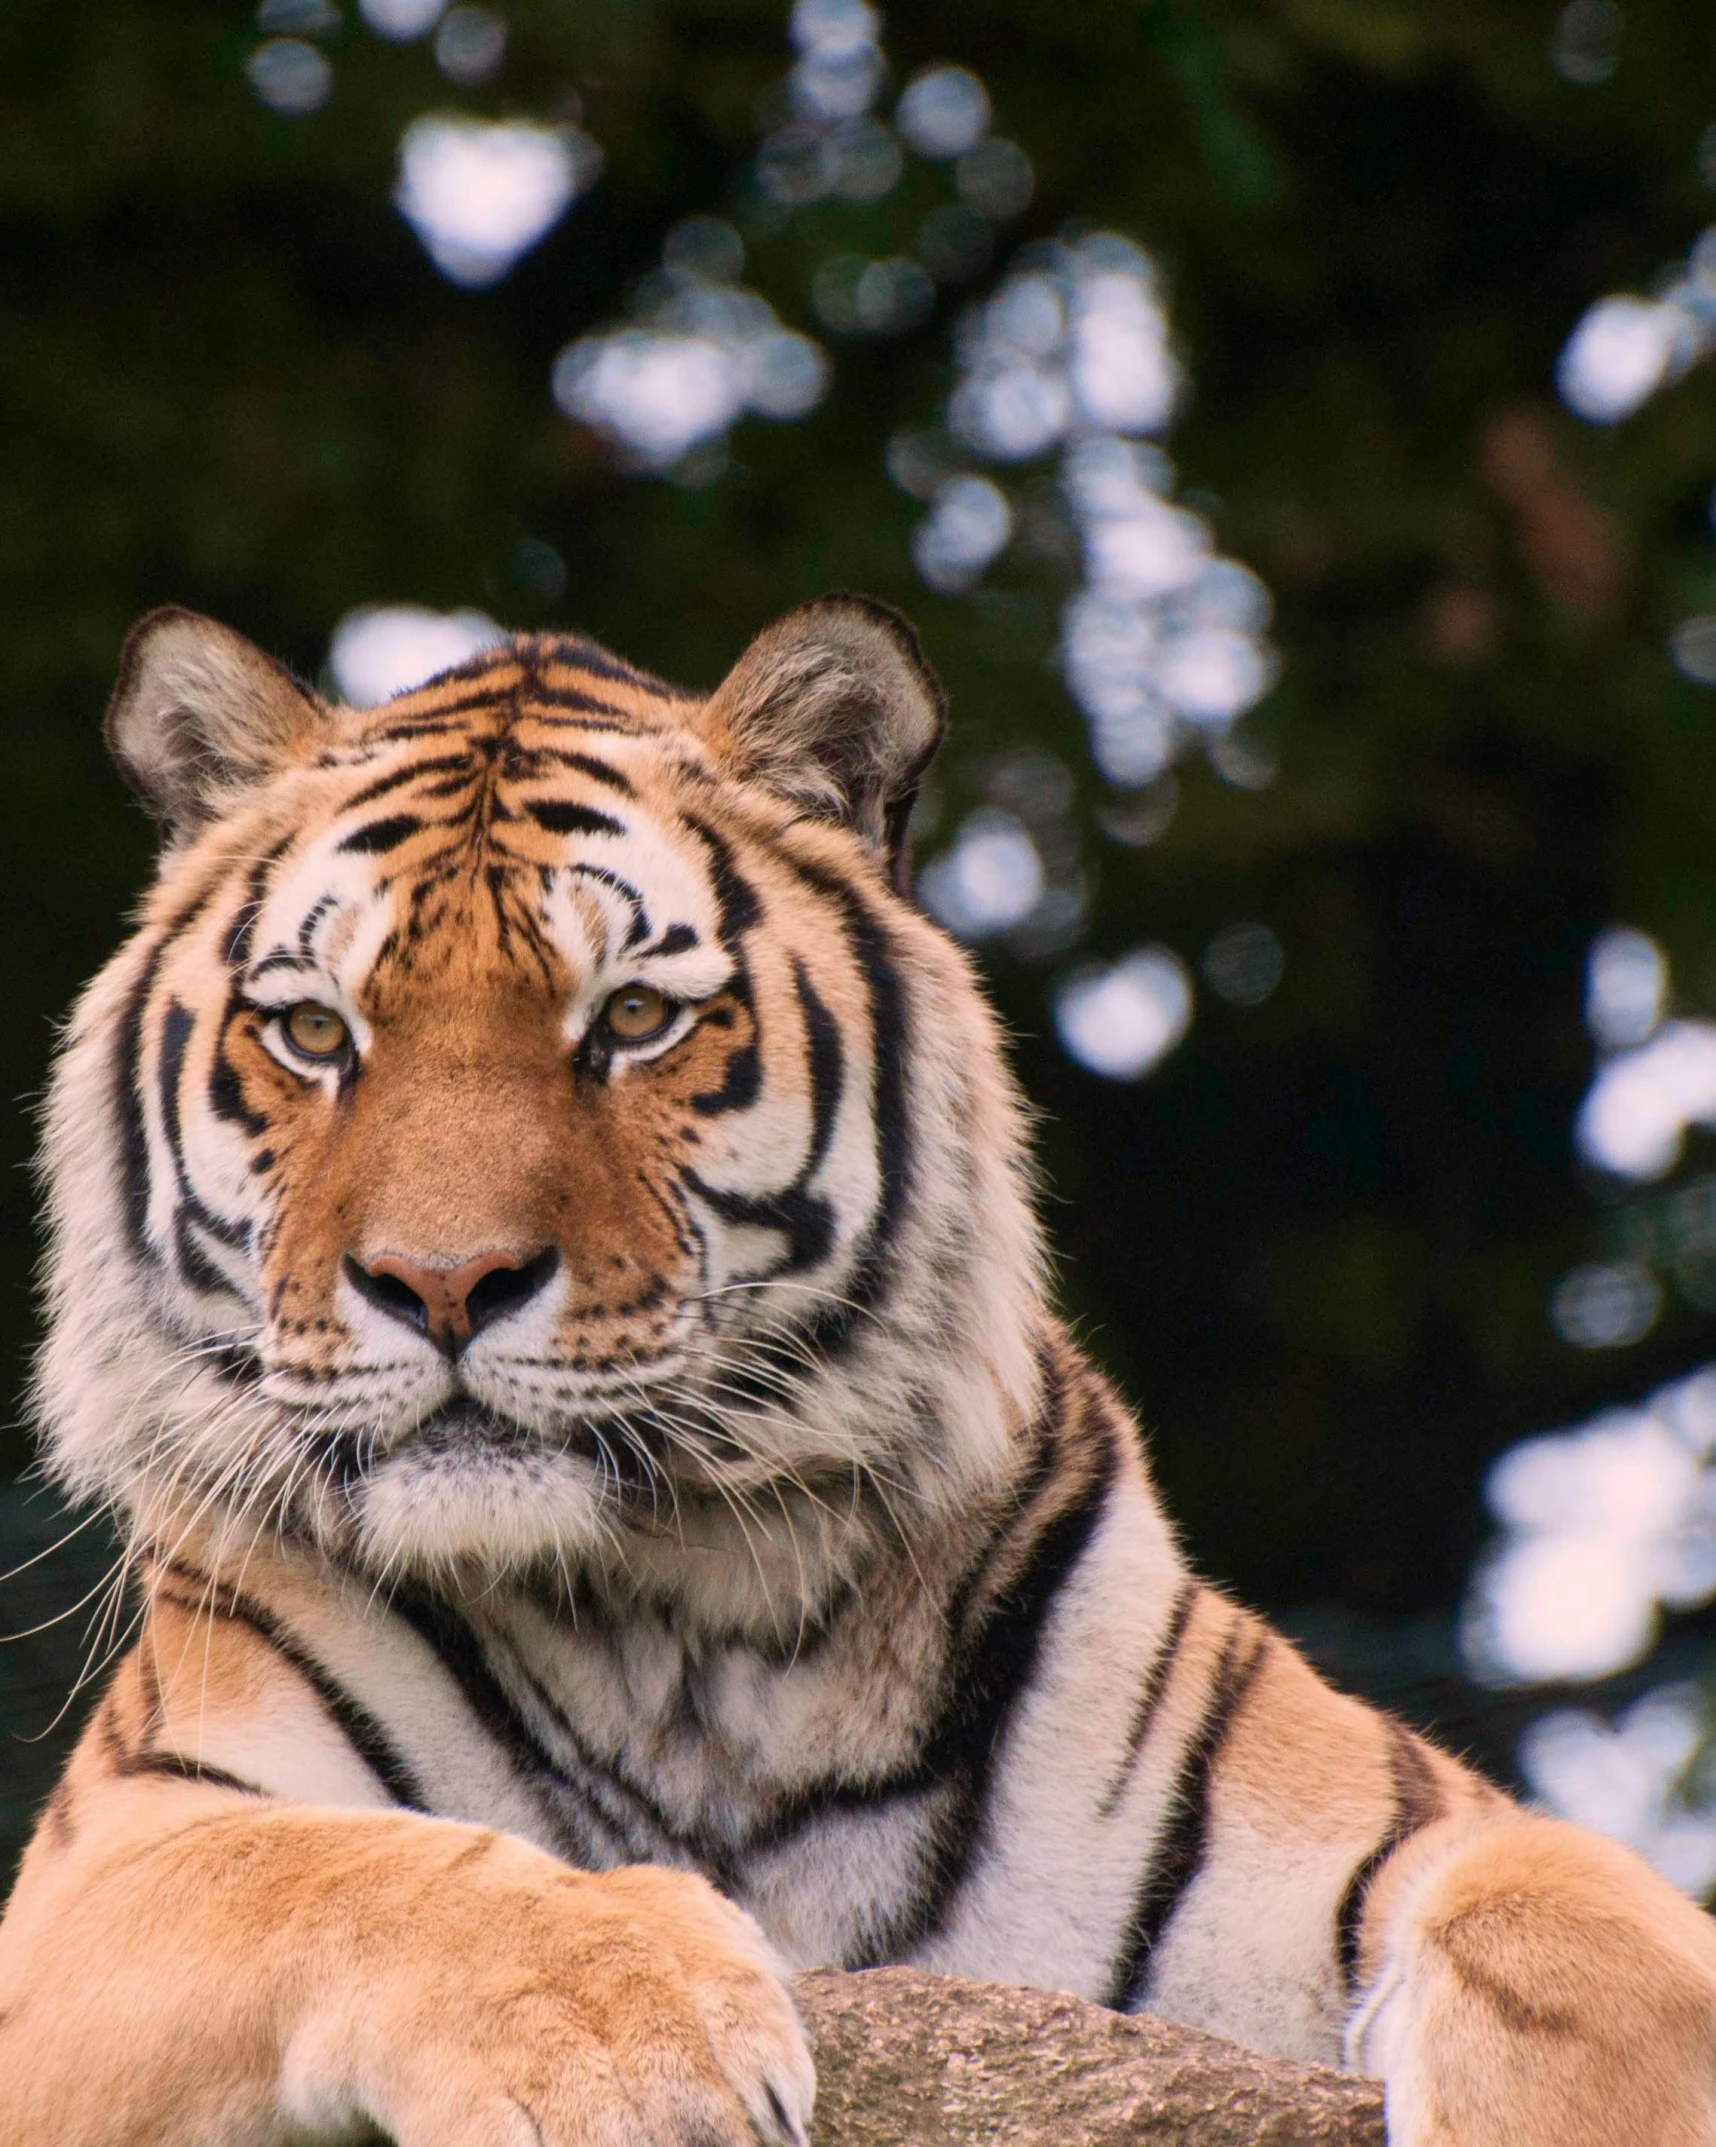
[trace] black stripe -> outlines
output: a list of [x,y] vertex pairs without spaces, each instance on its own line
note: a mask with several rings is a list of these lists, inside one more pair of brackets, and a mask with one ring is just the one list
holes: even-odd
[[[661,736],[659,728],[619,710],[610,715],[598,712],[609,706],[583,695],[561,694],[545,689],[531,694],[531,704],[526,712],[529,721],[544,728],[567,729],[636,739]],[[562,704],[567,711],[588,708],[590,713],[547,713],[539,703]]]
[[[158,1072],[163,1133],[172,1158],[181,1212],[179,1221],[189,1218],[223,1244],[233,1248],[246,1244],[248,1234],[244,1226],[217,1216],[204,1204],[191,1185],[184,1157],[180,1103],[185,1053],[196,1022],[192,1011],[176,999],[170,1000],[163,1019]],[[217,1274],[214,1286],[230,1291],[232,1285]]]
[[954,1778],[957,1787],[912,1917],[914,1939],[932,1936],[944,1927],[956,1894],[974,1865],[986,1833],[991,1786],[1013,1718],[1034,1681],[1049,1620],[1106,1512],[1115,1473],[1115,1449],[1105,1436],[1094,1452],[1090,1475],[1066,1505],[1042,1527],[1023,1570],[996,1598],[973,1644],[951,1671],[954,1707],[925,1744],[924,1764],[933,1776]]
[[547,833],[563,835],[596,835],[621,836],[627,833],[622,823],[609,815],[587,806],[563,799],[530,799],[525,802],[527,812]]
[[349,813],[429,774],[458,770],[470,773],[473,769],[473,756],[465,751],[410,759],[404,765],[376,778],[342,801],[341,813]]
[[1119,2011],[1134,2011],[1142,1997],[1152,1954],[1181,1901],[1202,1870],[1207,1855],[1214,1774],[1221,1751],[1267,1651],[1268,1637],[1255,1637],[1248,1621],[1240,1616],[1229,1636],[1213,1680],[1204,1715],[1185,1752],[1167,1809],[1164,1830],[1141,1882],[1117,1953],[1106,2002]]
[[696,1092],[689,1099],[691,1109],[702,1116],[717,1116],[750,1106],[756,1101],[761,1085],[761,1064],[757,1044],[754,1038],[734,1048],[728,1057],[720,1086],[716,1089]]
[[114,1101],[119,1133],[121,1170],[128,1241],[134,1253],[143,1258],[154,1257],[148,1236],[150,1181],[147,1135],[141,1076],[142,1030],[147,1004],[172,937],[169,933],[153,948],[127,1001],[119,1027],[114,1064]]
[[627,798],[636,796],[634,785],[624,774],[596,756],[582,753],[566,747],[555,746],[532,749],[531,760],[545,760],[581,773],[593,781]]
[[[918,1755],[907,1766],[862,1781],[828,1780],[802,1790],[785,1800],[744,1842],[745,1852],[773,1847],[820,1817],[843,1812],[871,1810],[945,1786],[936,1773],[951,1745],[949,1727],[965,1703],[964,1666],[974,1639],[965,1633],[968,1606],[984,1577],[1014,1537],[1021,1515],[1028,1515],[1048,1480],[1058,1448],[1055,1435],[1065,1395],[1057,1361],[1045,1349],[1043,1400],[1033,1432],[1033,1455],[1026,1474],[1017,1487],[1007,1515],[951,1597],[944,1618],[949,1647],[941,1713],[926,1733]],[[894,1955],[879,1938],[869,1965]],[[1005,1614],[1005,1600],[999,1597],[984,1621]],[[1042,1554],[1041,1538],[1032,1553]]]
[[761,920],[761,907],[754,889],[738,869],[731,846],[712,826],[697,816],[686,814],[683,822],[708,851],[712,881],[718,909],[718,935],[723,946],[737,958],[741,939]]
[[425,824],[420,816],[413,814],[399,814],[381,818],[358,828],[341,840],[337,847],[340,853],[384,854],[398,847],[411,836],[421,831]]
[[227,1041],[234,1023],[246,1009],[237,987],[230,989],[215,1047],[208,1086],[208,1100],[211,1111],[226,1123],[234,1124],[253,1138],[267,1133],[270,1122],[267,1115],[252,1108],[245,1100],[237,1071],[227,1053]]
[[128,1242],[138,1258],[153,1258],[147,1230],[150,1189],[148,1146],[141,1073],[143,1023],[151,995],[165,955],[205,911],[215,890],[205,887],[165,926],[126,1002],[117,1037],[113,1070],[113,1101],[118,1131],[123,1202]]
[[308,1684],[348,1742],[396,1804],[425,1813],[431,1808],[413,1770],[392,1744],[378,1720],[258,1602],[176,1560],[166,1568],[197,1592],[189,1600],[162,1588],[161,1597],[194,1616],[214,1615],[252,1630]]
[[[491,643],[456,665],[450,666],[413,687],[400,691],[376,706],[378,711],[424,704],[420,711],[424,717],[443,714],[455,709],[484,707],[515,692],[528,673],[528,661],[521,650],[506,643]],[[454,684],[471,689],[466,695],[441,696]]]
[[462,701],[448,702],[442,709],[414,718],[406,718],[374,734],[377,743],[383,746],[413,742],[432,737],[455,738],[465,729],[457,718],[469,713],[492,710],[495,704],[495,694],[486,693],[471,696]]
[[800,1174],[800,1182],[807,1185],[823,1164],[833,1139],[844,1087],[844,1057],[838,1024],[812,984],[803,962],[795,955],[793,963],[795,983],[806,1028],[808,1069],[812,1108],[812,1137],[807,1160]]
[[747,1195],[710,1186],[696,1171],[686,1170],[683,1181],[718,1217],[730,1224],[762,1228],[782,1234],[788,1240],[785,1255],[767,1272],[770,1278],[798,1272],[824,1261],[833,1243],[834,1217],[831,1203],[795,1183],[773,1194]]
[[1010,1512],[964,1574],[949,1600],[945,1620],[951,1647],[964,1646],[971,1602],[984,1598],[991,1575],[1005,1559],[1017,1525],[1030,1515],[1050,1480],[1063,1449],[1062,1422],[1068,1402],[1065,1369],[1052,1337],[1044,1332],[1033,1345],[1040,1375],[1036,1415],[1028,1434],[1029,1458],[1023,1474],[1010,1491]]
[[[819,1264],[833,1247],[834,1211],[829,1201],[808,1191],[808,1179],[821,1159],[814,1137],[811,1154],[790,1185],[772,1194],[746,1195],[710,1186],[697,1172],[687,1170],[683,1181],[724,1221],[778,1231],[789,1240],[785,1257],[771,1272],[779,1276]],[[683,823],[706,846],[718,908],[720,941],[736,962],[737,973],[727,989],[748,1006],[752,996],[742,945],[744,935],[759,922],[762,912],[756,892],[737,867],[730,845],[710,825],[688,814]],[[813,1085],[818,1072],[818,1048],[813,1035],[812,1050]],[[827,1069],[825,1053],[820,1070],[826,1082]]]
[[692,926],[684,923],[676,923],[665,930],[657,944],[647,950],[653,955],[668,956],[691,950],[700,944],[697,932]]
[[452,1607],[425,1590],[404,1584],[390,1594],[390,1606],[423,1640],[455,1682],[482,1728],[510,1761],[517,1777],[535,1792],[552,1824],[560,1825],[550,1797],[543,1796],[562,1785],[553,1761],[491,1670],[477,1635]]
[[[677,700],[688,698],[683,692],[650,674],[639,671],[597,644],[580,637],[557,636],[540,652],[539,661],[585,672],[592,676],[622,682],[655,698]],[[547,687],[532,671],[531,691],[553,692],[560,689]]]
[[289,834],[277,840],[262,856],[254,861],[247,876],[245,896],[227,932],[223,946],[223,955],[228,968],[234,971],[242,969],[250,959],[256,923],[265,898],[268,879],[274,866],[291,845],[293,837]]
[[1345,1990],[1352,1995],[1356,1980],[1363,1916],[1370,1885],[1382,1866],[1402,1844],[1440,1816],[1440,1800],[1431,1766],[1418,1739],[1393,1718],[1386,1718],[1393,1802],[1390,1823],[1378,1842],[1354,1869],[1341,1896],[1335,1919],[1335,1948]]
[[268,1792],[217,1767],[187,1760],[179,1754],[152,1750],[112,1760],[116,1771],[126,1777],[152,1775],[234,1791],[253,1797],[266,1797]]
[[[664,1847],[711,1870],[721,1858],[708,1844],[674,1826],[658,1803],[614,1762],[599,1759],[579,1735],[569,1717],[525,1661],[517,1643],[509,1637],[504,1642],[510,1662],[540,1712],[566,1741],[582,1778],[572,1784],[537,1739],[531,1740],[553,1772],[555,1788],[574,1788],[597,1825],[621,1844],[631,1861],[659,1861]],[[733,1883],[733,1872],[725,1870],[723,1883]]]
[[620,875],[606,868],[575,861],[567,868],[575,875],[593,880],[617,893],[631,908],[632,919],[624,945],[629,948],[648,938],[650,929],[646,908],[640,891]]
[[527,698],[532,715],[539,708],[550,708],[580,715],[586,714],[611,720],[589,727],[616,730],[631,728],[627,720],[630,712],[611,700],[576,687],[549,685],[536,678],[530,685]]
[[1198,1593],[1196,1582],[1184,1581],[1177,1592],[1163,1638],[1153,1658],[1134,1707],[1124,1757],[1098,1808],[1099,1817],[1110,1817],[1117,1808],[1162,1701],[1173,1665],[1177,1658]]
[[843,1351],[858,1326],[883,1298],[892,1272],[899,1230],[911,1190],[913,1167],[911,1126],[908,1104],[909,1013],[905,986],[895,962],[892,938],[866,902],[842,879],[809,860],[782,851],[796,875],[841,910],[848,940],[867,988],[874,1067],[873,1115],[880,1189],[879,1197],[840,1303],[820,1306],[799,1331],[801,1342],[817,1354],[835,1358]]

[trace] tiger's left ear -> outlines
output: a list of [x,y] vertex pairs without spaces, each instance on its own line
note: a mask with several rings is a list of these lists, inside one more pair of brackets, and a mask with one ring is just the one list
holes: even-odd
[[104,728],[109,749],[127,783],[172,839],[191,835],[249,788],[285,764],[296,744],[326,721],[323,706],[287,669],[232,629],[182,607],[165,607],[143,617],[126,638]]
[[822,817],[852,827],[902,888],[906,869],[906,828],[921,780],[946,731],[945,694],[922,656],[916,633],[896,610],[872,599],[840,592],[797,608],[757,637],[699,715],[704,740],[737,771]]

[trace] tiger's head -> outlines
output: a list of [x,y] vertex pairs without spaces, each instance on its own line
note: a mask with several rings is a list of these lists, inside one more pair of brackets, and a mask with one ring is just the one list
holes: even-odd
[[989,1012],[963,956],[902,892],[906,816],[943,726],[942,698],[907,625],[881,605],[841,596],[800,608],[761,636],[711,697],[681,693],[575,636],[519,637],[375,709],[329,705],[236,633],[182,610],[152,614],[128,640],[107,726],[119,767],[164,826],[162,867],[134,935],[84,995],[56,1069],[46,1122],[50,1323],[40,1383],[53,1467],[73,1493],[107,1499],[146,1535],[209,1524],[295,1533],[377,1574],[692,1557],[742,1574],[753,1520],[779,1510],[802,1568],[807,1535],[829,1565],[865,1495],[935,1504],[993,1478],[1035,1392],[1029,1328],[1039,1253],[1021,1166],[1020,1114]]

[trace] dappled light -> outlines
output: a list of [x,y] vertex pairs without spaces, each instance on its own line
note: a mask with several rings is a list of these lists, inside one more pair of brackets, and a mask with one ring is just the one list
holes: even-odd
[[[1083,583],[1062,610],[1061,658],[1069,690],[1085,714],[1096,765],[1118,786],[1151,782],[1193,740],[1213,743],[1268,692],[1276,668],[1265,635],[1272,606],[1258,577],[1217,553],[1206,521],[1173,500],[1173,466],[1149,438],[1168,426],[1183,386],[1152,261],[1129,239],[1101,234],[1026,249],[989,299],[966,316],[957,339],[959,378],[946,409],[953,450],[1005,468],[1058,452],[1059,502],[1083,561]],[[913,553],[924,580],[939,588],[971,585],[1007,542],[1010,518],[999,479],[979,495],[966,475],[949,475],[929,483],[930,518],[917,531]],[[895,479],[919,491],[912,467],[899,467]],[[928,447],[918,448],[917,465],[930,467]]]
[[716,218],[698,217],[668,233],[661,267],[641,280],[634,294],[634,323],[578,339],[563,350],[553,368],[553,396],[563,411],[629,453],[641,469],[671,470],[693,449],[723,439],[731,426],[746,413],[784,422],[804,417],[821,401],[829,385],[829,361],[814,339],[784,328],[766,299],[739,284],[745,252],[737,230]]

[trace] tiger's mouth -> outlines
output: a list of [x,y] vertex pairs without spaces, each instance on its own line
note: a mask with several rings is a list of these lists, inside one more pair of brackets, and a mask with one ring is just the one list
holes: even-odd
[[478,1460],[572,1459],[593,1464],[610,1490],[623,1499],[643,1494],[671,1479],[696,1482],[711,1466],[744,1458],[745,1447],[717,1418],[682,1403],[684,1413],[665,1419],[654,1407],[634,1406],[556,1422],[552,1428],[529,1423],[467,1395],[457,1395],[424,1416],[387,1456],[388,1460],[408,1457],[417,1465]]
[[[537,1448],[546,1443],[541,1432],[464,1394],[447,1401],[419,1420],[406,1443],[424,1453],[454,1452],[483,1447],[499,1450]],[[593,1441],[577,1426],[553,1444],[594,1451]]]

